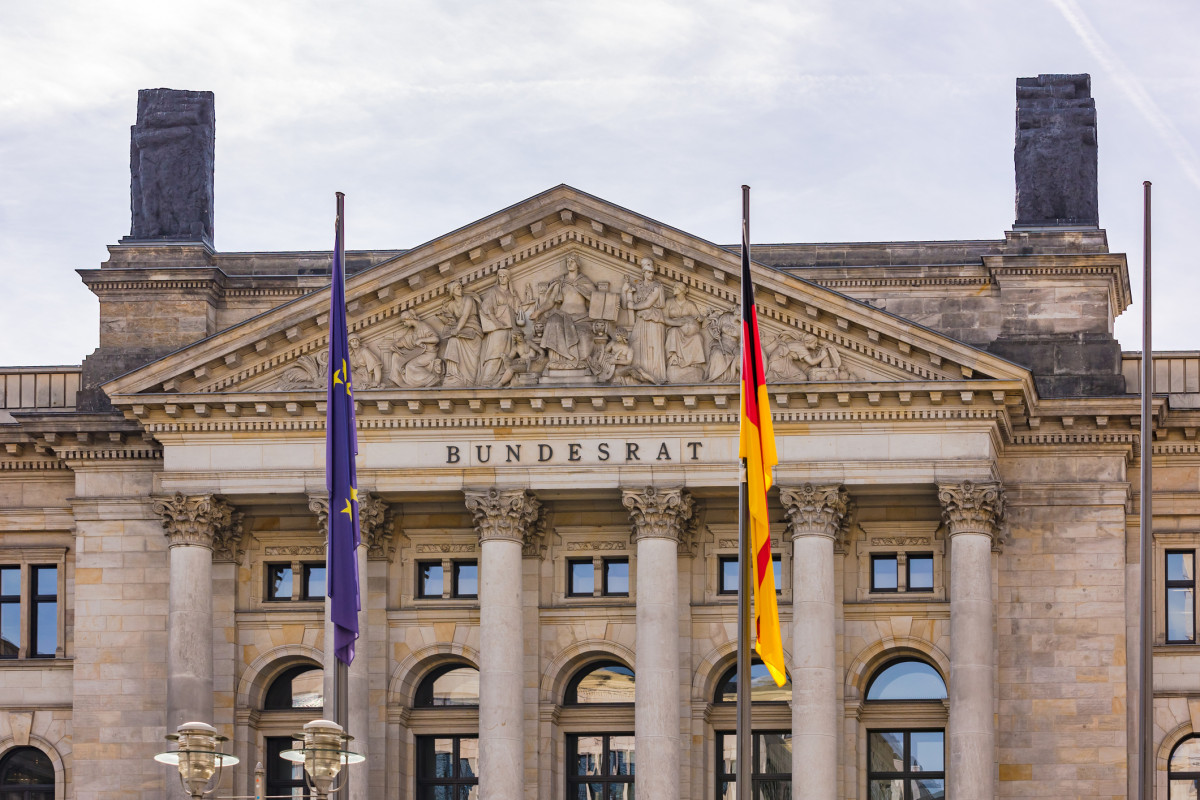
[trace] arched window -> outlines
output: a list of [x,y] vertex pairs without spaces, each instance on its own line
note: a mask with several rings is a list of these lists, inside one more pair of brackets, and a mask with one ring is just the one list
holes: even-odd
[[266,770],[266,794],[272,795],[304,796],[305,785],[302,765],[282,758],[279,753],[292,748],[292,733],[300,729],[304,723],[322,717],[324,685],[324,673],[321,667],[311,662],[304,662],[286,668],[276,676],[269,686],[263,698],[263,712],[259,719],[258,728],[263,733],[264,763]]
[[945,796],[945,749],[946,685],[940,673],[930,664],[915,658],[903,657],[884,664],[872,677],[867,687],[863,718],[867,725],[867,792],[869,797],[886,797],[895,800],[939,800]]
[[1179,742],[1172,751],[1168,764],[1169,800],[1187,800],[1200,796],[1200,735],[1193,734]]
[[[760,709],[753,714],[755,721],[752,740],[753,792],[754,797],[791,798],[792,750],[789,703],[792,697],[792,686],[789,678],[782,687],[777,686],[765,665],[753,657],[750,671],[751,703]],[[736,706],[739,677],[736,662],[721,677],[714,694],[714,725],[728,728],[716,731],[717,763],[717,798],[736,796],[737,750],[734,713]]]
[[55,788],[55,778],[53,764],[46,754],[34,747],[18,747],[8,751],[0,761],[0,796],[6,800],[53,800]]
[[635,673],[628,666],[613,660],[592,661],[579,669],[567,684],[560,724],[565,728],[567,798],[587,797],[623,799],[633,797],[636,767],[633,728],[633,706],[635,695]]
[[416,793],[418,800],[476,797],[478,790],[478,736],[479,672],[474,666],[460,662],[452,662],[437,667],[426,674],[418,686],[414,696],[414,710],[410,726],[419,731],[415,739],[416,759]]

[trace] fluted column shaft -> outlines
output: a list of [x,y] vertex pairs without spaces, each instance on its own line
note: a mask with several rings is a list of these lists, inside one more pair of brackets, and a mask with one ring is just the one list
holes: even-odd
[[838,735],[836,648],[836,606],[834,564],[834,545],[848,510],[847,492],[840,485],[818,486],[807,484],[796,488],[780,487],[781,502],[788,514],[793,545],[793,582],[792,747],[793,775],[803,775],[803,796],[812,800],[835,800],[837,795]]
[[994,685],[993,646],[994,607],[992,588],[991,552],[1003,518],[1003,494],[999,483],[976,484],[965,482],[960,484],[939,484],[939,494],[951,544],[949,733],[949,764],[947,783],[951,796],[959,800],[989,800],[994,797],[995,777]]
[[524,727],[523,723],[524,649],[521,589],[523,542],[531,536],[540,516],[540,503],[525,490],[492,490],[466,493],[467,507],[474,515],[481,542],[481,558],[479,579],[480,629],[479,777],[481,800],[515,800],[524,796]]
[[681,730],[678,647],[679,635],[678,568],[679,546],[693,512],[693,499],[681,489],[624,490],[622,503],[630,511],[637,557],[636,598],[636,655],[635,746],[638,765],[645,765],[636,775],[637,793],[642,800],[678,800],[680,789],[680,760]]
[[[166,725],[168,731],[173,732],[183,723],[197,721],[212,724],[214,717],[213,682],[213,617],[212,584],[214,540],[227,539],[230,531],[240,525],[240,516],[220,497],[214,495],[176,496],[155,500],[154,510],[161,517],[169,543],[169,584],[168,613]],[[167,781],[167,797],[183,799],[186,795],[177,781]]]

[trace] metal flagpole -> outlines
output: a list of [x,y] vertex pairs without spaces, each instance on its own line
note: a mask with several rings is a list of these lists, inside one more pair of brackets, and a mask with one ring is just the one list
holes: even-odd
[[[348,665],[339,658],[335,657],[334,688],[334,720],[348,735]],[[342,265],[343,296],[345,282],[344,193],[336,191],[336,216],[337,232],[336,239],[339,251],[336,255]],[[343,769],[342,788],[347,790],[343,797],[348,797],[349,771]],[[334,509],[330,507],[330,514],[334,513]],[[357,552],[353,555],[357,559]]]
[[1153,605],[1152,582],[1153,537],[1152,508],[1152,401],[1154,390],[1154,370],[1151,334],[1151,181],[1144,181],[1143,322],[1140,447],[1140,571],[1141,585],[1139,705],[1139,799],[1150,800],[1154,797],[1154,766],[1152,722],[1153,706]]
[[[754,577],[751,552],[748,496],[745,457],[740,465],[739,502],[739,574],[738,607],[736,764],[737,800],[751,800],[752,718],[750,666],[751,628],[751,595]],[[749,260],[749,186],[743,185],[742,262]],[[742,374],[742,393],[748,391],[747,376]],[[742,341],[743,352],[750,343]],[[743,307],[741,316],[744,320],[747,312]],[[745,411],[744,397],[740,410]],[[743,357],[743,374],[745,370],[745,361]]]

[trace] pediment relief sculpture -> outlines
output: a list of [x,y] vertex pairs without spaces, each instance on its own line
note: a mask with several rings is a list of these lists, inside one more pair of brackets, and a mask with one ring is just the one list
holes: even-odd
[[[470,284],[461,278],[449,282],[438,299],[406,309],[385,324],[358,329],[349,338],[352,377],[355,389],[483,388],[596,385],[735,384],[739,380],[741,321],[739,310],[711,287],[672,280],[659,273],[652,258],[641,258],[639,275],[632,274],[627,262],[613,263],[572,250],[518,279],[507,266]],[[850,354],[844,343],[799,327],[781,328],[773,320],[761,326],[767,381],[779,384],[896,379]],[[260,391],[300,391],[326,388],[327,354],[321,349],[294,357],[245,388]]]

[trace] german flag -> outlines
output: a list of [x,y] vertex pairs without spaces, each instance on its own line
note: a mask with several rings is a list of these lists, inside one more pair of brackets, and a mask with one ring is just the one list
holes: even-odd
[[765,377],[750,268],[748,212],[743,219],[741,302],[743,319],[742,348],[740,435],[740,454],[746,470],[748,514],[754,570],[755,649],[777,684],[782,687],[787,679],[783,655],[771,550],[766,494],[772,484],[772,469],[778,462]]

